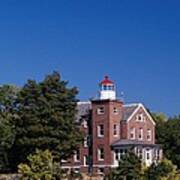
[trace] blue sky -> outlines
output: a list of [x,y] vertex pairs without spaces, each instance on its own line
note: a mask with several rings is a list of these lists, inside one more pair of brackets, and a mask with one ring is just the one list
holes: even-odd
[[19,0],[8,0],[0,2],[0,83],[3,84],[7,83],[22,86],[29,78],[39,80],[43,79],[44,75],[50,73],[54,70],[60,71],[64,79],[69,81],[71,86],[76,85],[80,89],[79,98],[83,100],[96,96],[98,89],[97,85],[106,73],[116,82],[119,94],[123,90],[125,102],[142,102],[153,111],[163,112],[168,115],[180,114],[180,10],[180,2],[175,0],[154,0],[150,1],[138,0],[77,0],[33,0],[29,1]]

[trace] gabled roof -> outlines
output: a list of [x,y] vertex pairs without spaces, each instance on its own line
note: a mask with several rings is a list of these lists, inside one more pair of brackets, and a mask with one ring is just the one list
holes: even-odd
[[124,105],[123,114],[122,118],[123,117],[122,121],[123,120],[128,120],[138,107],[140,105],[138,104],[126,104],[128,105]]
[[143,104],[140,103],[136,104],[132,104],[123,106],[125,107],[124,110],[125,108],[124,112],[125,116],[123,120],[130,121],[138,111],[141,107],[142,108],[144,112],[145,112],[149,119],[153,124],[154,126],[155,124],[155,123],[152,117]]

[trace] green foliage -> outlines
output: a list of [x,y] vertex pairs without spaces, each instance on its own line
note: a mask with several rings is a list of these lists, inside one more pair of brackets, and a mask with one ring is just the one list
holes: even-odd
[[174,179],[176,172],[176,168],[172,163],[170,160],[164,159],[160,163],[156,165],[157,164],[152,164],[150,168],[148,168],[148,169],[145,174],[146,174],[146,178],[144,179],[151,180],[169,180]]
[[4,85],[0,87],[0,99],[1,109],[4,111],[8,112],[12,112],[12,110],[13,110],[15,106],[15,102],[17,98],[17,95],[20,90],[18,87],[10,85]]
[[173,163],[177,165],[178,169],[180,168],[180,150],[179,152],[180,146],[180,117],[174,117],[167,120],[161,116],[154,114],[154,118],[156,122],[156,135],[157,143],[161,144],[163,149],[163,152],[166,158],[170,159]]
[[1,108],[0,113],[0,170],[1,172],[8,171],[9,161],[9,151],[13,144],[14,143],[15,135],[14,119],[16,116],[15,112],[14,111],[15,107],[14,104],[18,94],[19,90],[17,87],[8,85],[4,85],[0,87],[0,104]]
[[78,147],[82,140],[83,139],[79,130],[75,124],[76,105],[77,99],[76,100],[77,88],[67,88],[67,82],[61,80],[60,76],[56,71],[53,74],[46,76],[42,82],[38,83],[30,79],[21,90],[18,96],[16,103],[18,108],[17,110],[18,118],[16,118],[16,137],[12,152],[16,152],[16,157],[12,163],[13,164],[19,164],[20,162],[24,162],[27,155],[33,153],[36,148],[43,150],[48,149],[54,153],[52,154],[57,156],[55,157],[59,159],[64,159],[72,154],[74,150]]
[[54,172],[53,157],[50,151],[48,150],[42,151],[36,150],[36,152],[34,155],[30,155],[27,157],[28,161],[28,163],[22,164],[21,163],[18,167],[18,172],[22,175],[21,179],[26,180],[50,180],[54,179]]
[[165,125],[167,121],[167,117],[162,113],[152,113],[153,118],[156,124],[156,137],[157,143],[160,143],[161,144],[164,138],[166,131]]
[[132,180],[137,180],[141,179],[142,175],[142,165],[141,160],[132,152],[130,152],[128,153],[121,158],[123,159],[120,160],[118,168],[115,169],[111,171],[109,175],[104,179],[108,180],[125,180],[123,179]]

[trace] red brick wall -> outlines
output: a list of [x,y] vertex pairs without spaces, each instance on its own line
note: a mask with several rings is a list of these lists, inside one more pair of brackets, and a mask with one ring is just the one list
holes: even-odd
[[125,121],[121,121],[120,124],[120,129],[121,139],[127,139],[128,134],[127,129],[127,122]]
[[[136,114],[134,116],[128,123],[127,125],[128,139],[130,138],[130,130],[131,128],[135,128],[136,131],[135,136],[136,134],[135,139],[138,140],[139,129],[142,128],[143,130],[143,140],[144,142],[154,144],[155,142],[155,126],[144,111],[143,108],[140,108]],[[137,121],[136,116],[138,114],[143,114],[144,119],[143,122],[139,121]],[[152,136],[151,141],[148,141],[147,138],[147,130],[150,129],[151,131]]]
[[[113,125],[116,124],[120,126],[120,121],[122,113],[121,114],[122,108],[122,103],[118,101],[111,101],[107,100],[101,101],[103,100],[99,101],[92,101],[92,118],[93,138],[93,164],[98,165],[111,165],[113,156],[111,149],[111,143],[119,139],[120,137],[121,136],[115,137],[113,135]],[[102,147],[104,150],[105,157],[104,161],[98,161],[97,154],[97,149]],[[104,137],[101,138],[97,136],[97,126],[101,124],[105,125],[104,126]],[[97,114],[97,109],[103,106],[105,110],[104,114],[100,115]],[[113,112],[114,107],[116,107],[118,110],[119,112],[116,116]]]

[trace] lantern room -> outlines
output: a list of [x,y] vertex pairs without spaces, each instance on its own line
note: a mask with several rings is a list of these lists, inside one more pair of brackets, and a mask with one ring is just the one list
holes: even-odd
[[104,80],[100,83],[100,99],[103,100],[109,99],[111,100],[115,100],[116,98],[116,93],[115,86],[114,82],[110,80],[108,76],[105,76]]

